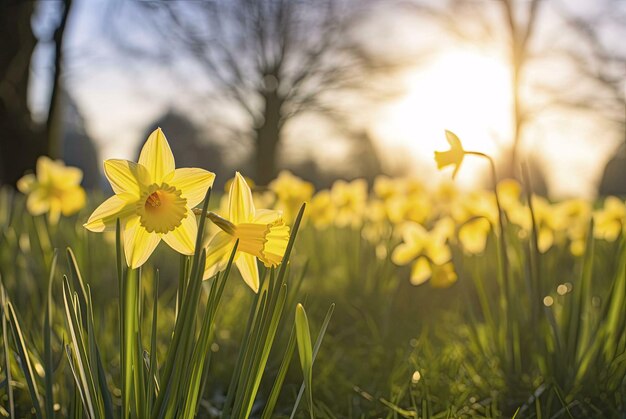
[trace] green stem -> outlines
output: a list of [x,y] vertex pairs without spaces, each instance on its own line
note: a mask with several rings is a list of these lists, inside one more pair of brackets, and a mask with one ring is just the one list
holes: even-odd
[[[505,329],[504,333],[506,341],[506,352],[509,356],[513,354],[513,342],[510,329],[508,326],[510,318],[510,303],[512,300],[510,292],[510,284],[508,276],[509,268],[504,230],[504,215],[498,191],[497,185],[498,181],[495,163],[493,159],[485,153],[472,151],[466,151],[465,154],[483,158],[489,162],[494,192],[498,214],[498,225],[499,229],[498,240],[499,244],[498,249],[499,270],[501,281],[500,287],[501,291],[500,296],[500,301],[504,316],[502,324]],[[511,359],[507,355],[506,359]]]

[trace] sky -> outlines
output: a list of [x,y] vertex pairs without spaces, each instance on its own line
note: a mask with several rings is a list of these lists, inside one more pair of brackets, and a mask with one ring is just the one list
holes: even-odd
[[[434,150],[447,148],[443,129],[453,130],[461,139],[467,148],[498,155],[511,129],[509,84],[510,72],[502,52],[488,46],[448,43],[419,66],[407,69],[397,81],[402,86],[403,94],[380,106],[365,128],[373,136],[387,163],[391,165],[400,160],[417,176],[437,180],[449,177],[449,173],[437,173],[432,156]],[[110,8],[113,3],[103,0],[76,0],[67,33],[65,78],[67,85],[85,120],[87,132],[96,142],[101,159],[114,158],[136,159],[135,153],[147,126],[170,107],[178,107],[200,121],[202,115],[195,111],[197,104],[189,102],[186,88],[170,69],[156,66],[141,71],[139,80],[136,71],[128,71],[116,48],[106,36],[107,24],[100,17],[106,13],[118,13]],[[547,166],[550,189],[554,196],[592,196],[604,165],[625,135],[593,113],[569,113],[548,110],[531,129],[523,146]],[[416,29],[413,21],[391,10],[375,24],[390,42],[409,44],[438,36],[436,31],[426,26]],[[36,116],[44,114],[49,83],[47,67],[51,51],[49,44],[41,43],[36,50],[37,60],[33,67],[33,85],[31,91],[31,108]],[[480,162],[467,161],[457,180],[463,185],[475,185],[483,168]],[[53,2],[43,2],[44,6],[33,25],[43,35],[54,17],[50,12]],[[544,70],[547,77],[559,76],[559,69],[548,67]],[[315,154],[315,147],[306,144],[300,148]],[[334,151],[340,154],[342,147],[336,144]]]

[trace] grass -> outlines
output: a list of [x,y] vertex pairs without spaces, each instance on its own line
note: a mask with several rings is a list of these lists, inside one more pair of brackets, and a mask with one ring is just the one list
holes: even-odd
[[[242,417],[401,418],[504,417],[530,418],[623,417],[626,413],[626,240],[622,232],[614,242],[596,238],[593,223],[587,223],[583,253],[574,257],[564,241],[540,252],[542,218],[537,208],[526,234],[503,213],[503,235],[496,226],[489,231],[485,250],[471,255],[458,240],[448,240],[458,280],[452,287],[443,289],[409,284],[410,267],[395,266],[391,254],[401,241],[398,222],[366,220],[360,225],[316,228],[313,219],[297,217],[285,261],[276,269],[263,269],[260,291],[255,295],[229,266],[210,281],[201,281],[204,259],[199,237],[194,257],[181,257],[162,245],[142,269],[126,269],[121,252],[120,237],[92,234],[82,228],[88,209],[55,225],[25,212],[23,196],[4,190],[0,196],[0,271],[3,344],[0,371],[0,415],[7,417]],[[102,200],[95,196],[90,200],[92,207]],[[422,222],[431,229],[437,219]],[[454,236],[464,224],[456,223]],[[377,234],[365,231],[375,225]],[[200,226],[209,221],[200,215]]]

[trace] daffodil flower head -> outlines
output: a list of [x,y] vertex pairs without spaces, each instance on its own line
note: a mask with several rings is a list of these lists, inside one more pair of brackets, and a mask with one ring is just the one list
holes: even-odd
[[406,265],[412,262],[410,277],[411,285],[421,285],[430,279],[432,287],[445,287],[453,284],[457,280],[451,260],[451,252],[447,242],[447,223],[452,220],[447,220],[428,232],[423,226],[416,223],[407,223],[403,228],[403,242],[394,249],[391,258],[396,265]]
[[74,214],[84,207],[86,200],[85,191],[80,185],[83,175],[82,171],[75,167],[68,167],[60,160],[55,161],[45,156],[40,156],[36,164],[36,174],[27,174],[20,179],[17,184],[18,190],[27,195],[26,205],[28,212],[32,215],[48,214],[48,218],[51,224],[57,224],[61,214],[68,216]]
[[458,172],[465,155],[465,151],[462,146],[460,139],[455,134],[447,130],[445,132],[446,138],[450,146],[450,149],[446,151],[435,151],[435,160],[439,169],[442,169],[448,166],[454,166],[454,169],[452,177],[455,178]]
[[294,175],[288,171],[284,170],[279,173],[278,177],[269,184],[269,189],[275,193],[277,200],[275,208],[283,212],[283,216],[288,222],[292,222],[295,218],[301,205],[305,202],[309,201],[313,195],[314,191],[314,185]]
[[328,190],[322,190],[313,197],[308,208],[309,217],[312,221],[314,226],[319,229],[327,228],[333,222],[335,215],[335,208],[333,204],[331,195]]
[[594,213],[594,237],[611,242],[615,241],[626,228],[626,204],[621,199],[611,196],[606,198],[603,208]]
[[460,242],[465,252],[471,254],[481,254],[485,250],[489,233],[491,229],[491,225],[487,219],[483,218],[475,218],[477,219],[470,220],[461,226],[458,234]]
[[115,194],[99,206],[84,225],[89,231],[100,232],[114,230],[118,218],[123,232],[125,257],[129,267],[136,268],[144,264],[162,239],[172,248],[182,254],[193,255],[197,233],[197,225],[192,209],[203,200],[208,189],[212,186],[215,176],[212,172],[197,168],[175,168],[175,160],[166,138],[159,127],[149,137],[142,149],[137,163],[124,160],[106,160],[104,164],[105,174]]
[[228,197],[228,219],[221,217],[213,213],[208,214],[211,221],[219,227],[221,231],[217,232],[209,241],[207,247],[205,270],[203,278],[208,279],[225,268],[235,243],[239,241],[234,258],[234,262],[246,283],[254,292],[258,292],[260,282],[257,259],[261,261],[266,267],[274,267],[281,263],[289,240],[289,228],[284,222],[280,211],[270,210],[256,210],[250,188],[241,174],[237,172],[235,178],[230,186]]
[[343,180],[339,180],[334,183],[331,189],[331,197],[336,210],[335,219],[336,226],[343,227],[349,226],[354,227],[361,225],[366,208],[367,202],[367,182],[363,179],[356,179],[350,182],[347,182]]

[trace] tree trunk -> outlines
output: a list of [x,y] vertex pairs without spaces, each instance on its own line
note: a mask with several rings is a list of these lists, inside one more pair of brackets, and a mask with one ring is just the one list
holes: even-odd
[[63,90],[62,79],[63,53],[63,44],[64,36],[72,3],[72,0],[64,0],[62,15],[60,22],[54,33],[55,52],[53,70],[53,83],[50,98],[46,128],[47,132],[48,148],[50,156],[56,158],[61,157],[62,151],[63,119],[63,114],[62,109],[63,105],[62,94]]
[[254,156],[256,175],[255,182],[263,187],[267,185],[277,176],[277,160],[282,126],[281,113],[282,100],[274,89],[263,93],[264,100],[265,104],[264,109],[264,119],[255,129],[255,156]]
[[37,42],[31,26],[31,20],[34,9],[34,2],[26,1],[2,1],[0,5],[0,134],[3,138],[0,142],[0,184],[14,184],[25,171],[34,167],[38,156],[47,152],[47,148],[45,132],[32,121],[27,102],[31,58]]

